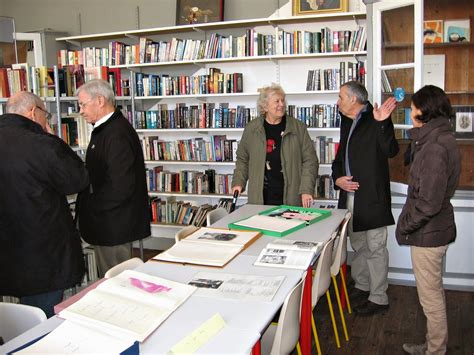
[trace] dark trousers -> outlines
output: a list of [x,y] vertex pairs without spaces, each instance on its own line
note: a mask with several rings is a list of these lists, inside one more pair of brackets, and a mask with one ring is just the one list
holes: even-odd
[[25,296],[20,298],[20,303],[23,304],[37,307],[43,310],[48,318],[54,316],[54,306],[58,304],[62,301],[63,295],[63,290],[57,290],[49,292],[30,296]]

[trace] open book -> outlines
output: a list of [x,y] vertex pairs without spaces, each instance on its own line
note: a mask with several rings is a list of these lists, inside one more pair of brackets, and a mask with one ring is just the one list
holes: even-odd
[[206,227],[202,227],[188,236],[178,242],[169,249],[154,257],[153,260],[204,265],[215,266],[223,266],[254,241],[261,235],[258,231],[239,231]]
[[306,269],[312,264],[319,254],[322,248],[323,243],[319,242],[310,242],[289,240],[281,239],[271,243],[267,244],[266,248],[262,250],[254,265],[259,266],[281,267],[284,268]]
[[97,328],[110,335],[123,339],[137,340],[141,342],[148,336],[176,309],[197,289],[192,286],[183,284],[131,270],[127,270],[114,277],[106,280],[79,300],[59,313],[59,317],[76,322],[89,328]]

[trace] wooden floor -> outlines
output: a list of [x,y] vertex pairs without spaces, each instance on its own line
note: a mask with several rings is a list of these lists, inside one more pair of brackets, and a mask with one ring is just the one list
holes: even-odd
[[[350,340],[345,342],[334,292],[331,288],[331,295],[341,342],[341,348],[337,350],[327,303],[325,296],[320,299],[314,310],[316,325],[320,341],[322,353],[326,355],[341,354],[367,355],[404,354],[402,344],[407,342],[416,343],[423,343],[426,330],[426,321],[418,299],[415,287],[390,285],[388,291],[390,306],[389,310],[384,313],[368,317],[361,317],[354,314],[349,314],[345,311]],[[449,332],[448,355],[460,354],[467,355],[474,355],[474,292],[463,292],[446,290],[446,294],[448,309],[448,328]],[[145,260],[157,254],[156,250],[145,250]],[[348,275],[349,295],[351,291],[351,281]],[[317,353],[313,341],[313,354]],[[133,254],[139,254],[136,249]],[[297,355],[295,350],[292,355]]]
[[[362,317],[345,312],[350,340],[347,343],[344,339],[335,296],[333,289],[331,294],[342,347],[337,349],[330,319],[326,297],[321,298],[314,310],[316,325],[323,354],[404,354],[402,344],[407,342],[416,343],[423,343],[426,330],[426,320],[419,302],[415,287],[390,285],[388,291],[390,307],[387,312],[369,317]],[[446,291],[449,339],[448,344],[448,354],[459,354],[474,355],[474,292]],[[317,354],[313,340],[313,354]]]

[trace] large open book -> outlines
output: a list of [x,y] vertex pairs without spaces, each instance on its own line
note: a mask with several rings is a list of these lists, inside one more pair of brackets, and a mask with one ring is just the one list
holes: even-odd
[[76,322],[89,328],[98,328],[107,333],[122,339],[130,339],[142,341],[148,336],[176,309],[197,289],[192,286],[183,284],[131,270],[126,270],[117,276],[109,279],[102,283],[79,300],[59,313],[59,317]]
[[312,208],[304,208],[295,206],[281,205],[261,212],[257,215],[252,216],[229,224],[229,228],[248,230],[255,230],[260,231],[264,234],[272,236],[281,237],[286,235],[306,226],[317,222],[331,215],[331,211]]
[[281,239],[274,242],[267,244],[266,248],[262,250],[254,265],[260,266],[279,267],[285,268],[306,269],[313,263],[318,256],[324,243],[318,242],[310,242]]
[[239,253],[259,237],[260,233],[257,231],[240,231],[214,228],[202,227],[188,236],[178,242],[169,249],[152,258],[154,260],[204,265],[214,266],[218,266],[222,267],[235,257]]

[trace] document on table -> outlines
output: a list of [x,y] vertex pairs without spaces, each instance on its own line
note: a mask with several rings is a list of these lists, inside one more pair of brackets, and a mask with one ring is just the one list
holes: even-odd
[[132,270],[126,270],[117,276],[107,280],[91,291],[78,301],[59,313],[60,317],[82,323],[84,325],[98,326],[110,335],[119,337],[142,341],[149,335],[177,308],[197,289],[194,287]]
[[194,286],[198,287],[197,295],[203,296],[229,298],[233,299],[269,302],[272,300],[284,280],[285,276],[264,276],[250,275],[232,274],[212,272],[198,272],[188,284]]
[[[16,354],[111,354],[119,354],[125,350],[129,349],[134,345],[134,341],[126,340],[111,336],[102,332],[96,328],[87,328],[70,321],[65,321],[55,329],[44,337],[26,348],[13,353]],[[138,355],[138,343],[136,343],[136,352]]]
[[181,354],[191,354],[195,352],[203,345],[219,332],[225,325],[225,321],[219,313],[216,313],[215,315],[205,322],[191,333],[184,338],[179,342],[169,351],[168,355]]
[[250,244],[260,237],[260,233],[255,231],[240,231],[206,227],[202,227],[177,243],[170,248],[154,257],[153,260],[193,264],[215,266],[221,267],[225,265]]

